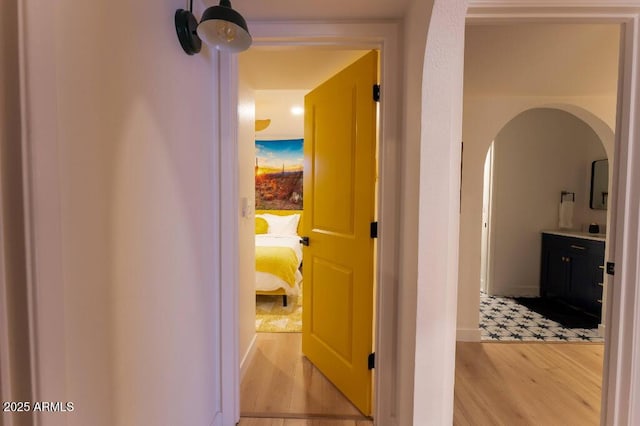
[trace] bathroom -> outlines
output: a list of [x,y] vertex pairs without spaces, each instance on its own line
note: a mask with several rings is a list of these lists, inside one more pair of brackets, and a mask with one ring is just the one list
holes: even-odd
[[[549,334],[549,340],[579,340],[599,341],[596,336],[603,337],[604,325],[601,319],[604,284],[604,267],[609,179],[608,154],[612,149],[613,134],[598,135],[589,124],[567,111],[554,108],[533,108],[525,111],[513,118],[498,133],[487,154],[485,173],[489,173],[490,188],[484,184],[481,265],[483,290],[486,295],[517,297],[516,301],[570,329],[591,329],[592,334],[554,329],[553,333],[538,329],[534,336]],[[509,340],[497,336],[518,339],[531,335],[526,331],[520,332],[515,322],[509,330],[492,327],[496,322],[480,319],[484,339],[493,336],[497,340]],[[564,323],[565,308],[587,316],[583,321]],[[495,309],[496,303],[483,299],[480,307]]]

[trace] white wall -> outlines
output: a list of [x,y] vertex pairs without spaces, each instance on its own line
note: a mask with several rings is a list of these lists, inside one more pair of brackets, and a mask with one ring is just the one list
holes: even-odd
[[498,133],[510,120],[526,110],[544,107],[561,109],[569,112],[588,124],[603,142],[608,158],[613,158],[613,146],[616,115],[616,96],[547,97],[464,96],[463,137],[464,142],[460,226],[460,250],[458,300],[458,338],[462,340],[476,340],[480,338],[478,323],[480,298],[479,289],[481,237],[482,193],[483,168],[487,149]]
[[539,296],[541,230],[558,229],[558,208],[561,190],[575,191],[575,200],[573,221],[576,228],[580,229],[591,221],[597,221],[606,225],[606,211],[589,210],[589,177],[591,161],[606,156],[604,148],[596,134],[586,124],[567,112],[551,109],[533,109],[520,114],[508,123],[497,135],[494,144],[494,160],[492,224],[492,244],[490,288],[490,294],[514,296]]
[[127,2],[102,0],[108,14],[100,19],[106,24],[117,22],[121,31],[106,30],[95,36],[105,44],[100,54],[106,55],[107,77],[102,82],[108,89],[105,139],[113,154],[109,186],[112,199],[108,211],[112,261],[113,381],[113,425],[140,424],[172,425],[179,424],[210,424],[221,402],[215,391],[218,377],[215,335],[219,326],[219,305],[217,301],[216,229],[215,220],[221,207],[216,204],[217,167],[216,86],[217,62],[205,46],[198,56],[188,57],[179,47],[173,22],[173,10],[186,6],[181,0]]
[[[40,161],[59,161],[59,194],[37,195],[36,213],[41,218],[59,195],[60,208],[52,210],[52,230],[60,226],[63,288],[55,287],[57,275],[39,277],[38,290],[46,293],[52,287],[61,298],[60,304],[38,305],[39,324],[50,323],[52,328],[40,330],[40,339],[49,343],[39,349],[43,389],[57,388],[56,393],[44,393],[45,399],[74,401],[76,409],[71,416],[48,415],[45,425],[65,420],[67,425],[211,424],[222,400],[215,390],[219,374],[217,336],[219,329],[219,271],[215,261],[216,220],[219,208],[214,197],[218,192],[216,157],[216,61],[206,51],[192,58],[183,53],[177,41],[173,20],[175,10],[186,5],[180,0],[127,2],[100,0],[82,4],[61,0],[52,7],[29,1],[26,16],[28,58],[29,120],[36,183],[44,187],[49,170],[37,167]],[[57,251],[42,252],[41,263]],[[57,368],[59,354],[63,353],[62,368]],[[44,135],[43,129],[57,129]]]
[[[405,16],[405,39],[408,46],[405,52],[405,139],[402,208],[402,233],[400,297],[401,345],[406,345],[407,352],[415,347],[414,360],[403,352],[401,378],[414,365],[413,394],[399,396],[413,399],[413,419],[403,424],[426,425],[452,424],[453,404],[457,270],[460,158],[462,95],[462,69],[464,22],[467,1],[436,0],[432,2],[414,1]],[[407,408],[408,402],[400,404],[400,409]]]
[[405,64],[402,79],[404,85],[403,132],[401,190],[399,274],[398,299],[398,362],[396,363],[398,388],[396,399],[398,425],[412,424],[414,416],[414,406],[413,395],[415,382],[413,367],[416,361],[416,302],[417,288],[418,206],[419,188],[416,183],[419,179],[420,167],[421,101],[422,73],[427,33],[433,1],[413,1],[405,16],[404,39],[409,41],[405,44],[404,58]]
[[[238,224],[238,248],[239,252],[238,261],[238,294],[239,306],[238,310],[239,322],[239,351],[241,370],[247,366],[243,363],[255,337],[255,210],[255,134],[255,107],[254,92],[240,71],[239,75],[238,114],[238,197],[240,201]],[[247,199],[246,208],[246,215],[242,217],[243,199]]]
[[[56,14],[56,78],[60,172],[60,198],[62,241],[61,254],[64,279],[64,332],[67,400],[75,402],[74,416],[68,420],[70,425],[92,422],[99,415],[97,425],[114,423],[114,411],[103,404],[114,405],[113,390],[113,327],[111,310],[114,306],[114,279],[112,267],[111,217],[112,201],[111,185],[115,140],[111,131],[113,112],[110,108],[109,91],[119,92],[121,82],[109,77],[108,68],[110,50],[107,26],[102,15],[105,9],[91,4],[75,5],[70,0],[57,3]],[[69,26],[70,21],[75,22],[73,31]],[[85,37],[77,37],[78,30]]]

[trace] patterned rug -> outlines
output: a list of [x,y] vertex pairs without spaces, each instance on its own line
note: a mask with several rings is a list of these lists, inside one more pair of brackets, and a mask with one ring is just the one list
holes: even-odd
[[597,329],[588,329],[564,328],[558,323],[550,320],[518,303],[513,298],[492,296],[481,292],[480,315],[481,340],[506,341],[529,341],[580,342],[603,342],[603,338],[598,335]]
[[289,296],[287,308],[282,306],[282,296],[278,296],[256,295],[256,332],[302,332],[302,290],[298,296]]

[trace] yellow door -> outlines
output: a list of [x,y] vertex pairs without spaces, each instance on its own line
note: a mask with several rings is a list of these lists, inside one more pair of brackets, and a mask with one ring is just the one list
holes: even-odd
[[303,235],[309,239],[304,251],[303,273],[304,281],[302,350],[305,356],[330,380],[367,416],[371,413],[372,379],[367,360],[372,349],[373,305],[373,241],[370,234],[371,222],[375,220],[376,136],[376,106],[373,96],[373,85],[377,83],[377,51],[372,51],[309,93],[305,98],[304,177],[304,214]]

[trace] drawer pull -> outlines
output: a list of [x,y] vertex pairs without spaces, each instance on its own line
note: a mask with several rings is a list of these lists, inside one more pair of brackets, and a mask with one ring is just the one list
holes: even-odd
[[603,283],[598,283],[598,286],[603,287]]
[[599,265],[598,268],[602,270],[606,269],[605,268],[604,265]]
[[597,299],[597,302],[602,304],[602,300],[601,299]]
[[585,247],[576,245],[571,245],[570,247],[574,249],[583,250],[585,250]]

